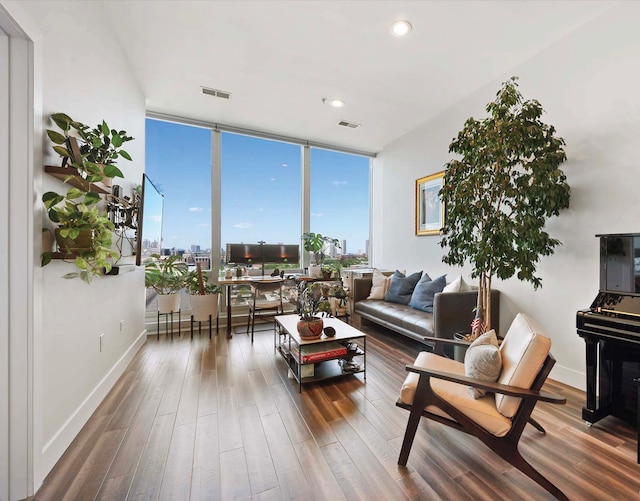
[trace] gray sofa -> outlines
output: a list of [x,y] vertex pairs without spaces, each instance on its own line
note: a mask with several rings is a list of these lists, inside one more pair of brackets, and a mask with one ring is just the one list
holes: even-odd
[[[376,323],[401,334],[421,342],[433,348],[435,343],[431,341],[425,341],[424,337],[452,338],[456,332],[470,332],[470,324],[474,317],[474,310],[477,300],[477,288],[469,292],[436,293],[434,299],[434,313],[429,313],[415,309],[407,305],[393,303],[382,300],[368,300],[372,283],[372,278],[356,278],[353,284],[353,310],[356,324],[363,319]],[[491,326],[499,333],[499,308],[500,294],[498,290],[492,289],[492,316]],[[441,348],[435,351],[441,352]]]

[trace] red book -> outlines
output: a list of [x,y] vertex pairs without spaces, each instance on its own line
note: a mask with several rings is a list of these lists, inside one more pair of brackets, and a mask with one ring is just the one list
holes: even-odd
[[[321,343],[305,346],[302,349],[302,363],[306,363],[320,361],[346,355],[347,353],[347,347],[337,342],[329,342],[327,343]],[[296,346],[292,346],[291,352],[295,359],[299,360],[299,353]]]

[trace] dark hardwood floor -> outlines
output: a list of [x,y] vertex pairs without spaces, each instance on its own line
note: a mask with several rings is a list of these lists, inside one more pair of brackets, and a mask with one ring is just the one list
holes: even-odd
[[[253,346],[246,335],[236,335],[228,341],[224,333],[210,341],[204,334],[191,341],[187,332],[175,340],[150,338],[56,466],[33,500],[214,500],[218,499],[291,500],[477,500],[552,499],[545,490],[490,452],[481,442],[434,422],[422,420],[406,469],[396,464],[409,413],[394,406],[405,373],[404,365],[413,361],[420,347],[414,343],[369,325],[362,329],[369,334],[366,384],[360,374],[304,387],[301,394],[295,381],[288,378],[284,361],[274,352],[272,331],[257,332]],[[539,404],[532,415],[548,430],[545,437],[528,425],[519,444],[523,456],[574,500],[640,499],[640,467],[636,462],[635,429],[610,416],[588,429],[579,417],[585,394],[551,380],[544,388],[567,396],[567,406]]]

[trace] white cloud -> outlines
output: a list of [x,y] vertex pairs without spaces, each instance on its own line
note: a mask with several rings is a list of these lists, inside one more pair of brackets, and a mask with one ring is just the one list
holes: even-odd
[[337,186],[344,185],[348,184],[347,181],[339,181],[337,180],[332,182],[333,184],[333,185]]
[[192,212],[202,212],[203,210],[203,208],[201,207],[190,207],[188,210]]
[[270,178],[270,182],[271,180],[272,182],[277,180],[275,179],[277,178]]
[[289,165],[287,163],[283,163],[282,166],[282,167],[286,167]]
[[249,228],[253,226],[251,223],[250,223],[245,222],[235,223],[234,227],[243,229],[245,228]]
[[314,217],[323,217],[324,214],[321,212],[317,213],[313,213],[312,211],[311,216]]

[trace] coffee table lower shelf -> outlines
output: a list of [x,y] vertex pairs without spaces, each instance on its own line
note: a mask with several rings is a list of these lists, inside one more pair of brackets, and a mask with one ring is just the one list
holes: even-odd
[[[366,334],[343,322],[334,318],[325,318],[325,324],[333,326],[336,332],[334,337],[328,338],[324,336],[320,339],[310,341],[300,340],[295,327],[298,319],[297,315],[285,315],[276,317],[277,328],[274,337],[275,347],[284,360],[288,367],[290,375],[298,382],[300,392],[303,384],[322,381],[334,378],[362,373],[366,382]],[[326,343],[335,344],[336,341],[344,346],[353,345],[347,352],[326,359],[303,362],[301,354],[306,347],[313,346],[320,346]],[[358,367],[353,370],[345,369],[344,365],[352,363]],[[291,351],[294,347],[296,352]]]

